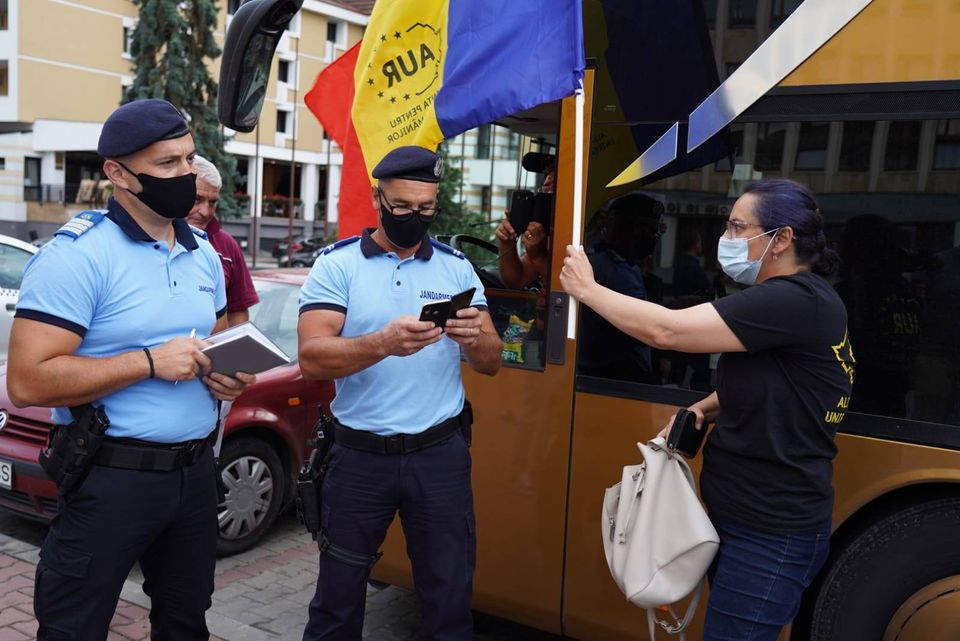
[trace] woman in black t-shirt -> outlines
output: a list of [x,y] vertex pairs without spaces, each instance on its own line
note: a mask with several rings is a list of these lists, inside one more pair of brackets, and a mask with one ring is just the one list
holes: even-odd
[[[718,244],[718,259],[725,273],[741,285],[756,285],[711,303],[675,310],[621,295],[598,285],[582,249],[570,247],[560,277],[566,291],[623,331],[656,348],[696,353],[721,353],[716,392],[690,407],[701,429],[705,420],[717,422],[705,446],[701,485],[703,499],[720,536],[719,552],[709,573],[711,588],[703,640],[773,641],[796,614],[802,594],[827,559],[834,492],[831,486],[835,431],[849,404],[854,362],[847,334],[847,313],[839,296],[822,276],[831,273],[839,260],[825,245],[822,220],[814,198],[804,185],[780,179],[756,182],[736,201]],[[660,435],[668,434],[672,420]]]

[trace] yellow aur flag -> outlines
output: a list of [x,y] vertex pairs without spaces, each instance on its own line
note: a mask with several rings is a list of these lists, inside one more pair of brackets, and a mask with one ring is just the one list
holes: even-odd
[[400,146],[417,145],[435,150],[444,138],[436,117],[435,98],[443,82],[449,0],[394,0],[377,2],[363,39],[355,69],[356,92],[352,112],[352,118],[363,152],[368,175],[388,151]]

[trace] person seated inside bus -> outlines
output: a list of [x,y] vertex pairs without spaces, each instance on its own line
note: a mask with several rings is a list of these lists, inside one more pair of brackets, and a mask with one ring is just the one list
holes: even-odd
[[[611,290],[640,300],[649,300],[642,266],[644,259],[653,254],[662,231],[663,204],[643,193],[630,193],[607,202],[592,220],[587,232],[586,253],[598,283]],[[588,307],[582,307],[581,318],[580,349],[578,360],[578,373],[589,376],[642,383],[659,383],[659,368],[655,371],[652,362],[650,349],[647,345],[617,329],[606,320]]]
[[[509,219],[510,212],[508,211],[495,232],[498,242],[498,268],[501,280],[508,289],[535,289],[540,292],[546,289],[543,284],[546,280],[550,262],[549,245],[549,237],[541,222],[531,221],[523,232],[520,239],[523,250],[522,254],[518,251],[517,242],[518,230],[514,229]],[[540,189],[542,193],[552,194],[554,189],[555,175],[555,167],[549,166]]]

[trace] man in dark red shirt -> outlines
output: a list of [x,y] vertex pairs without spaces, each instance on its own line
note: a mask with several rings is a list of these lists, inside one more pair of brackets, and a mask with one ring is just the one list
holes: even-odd
[[196,201],[187,218],[188,223],[206,232],[210,242],[220,257],[224,272],[227,300],[228,325],[232,326],[249,320],[248,308],[259,302],[243,253],[236,240],[223,229],[215,216],[222,180],[220,173],[212,163],[197,155],[194,160],[194,166],[197,172]]

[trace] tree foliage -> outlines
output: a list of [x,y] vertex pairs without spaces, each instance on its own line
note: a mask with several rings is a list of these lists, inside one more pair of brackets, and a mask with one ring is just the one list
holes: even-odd
[[139,20],[133,32],[130,51],[136,76],[133,83],[124,94],[124,102],[145,98],[161,98],[169,101],[187,116],[198,153],[216,165],[224,180],[218,213],[227,218],[238,215],[238,208],[233,197],[236,178],[236,159],[224,151],[224,140],[217,117],[218,86],[210,74],[208,65],[222,53],[214,37],[220,11],[215,0],[132,0],[139,8]]
[[435,237],[445,235],[465,234],[478,237],[487,240],[492,235],[493,226],[488,223],[487,217],[483,214],[466,208],[458,199],[458,192],[460,188],[462,173],[458,166],[452,163],[447,153],[447,144],[441,147],[440,151],[444,159],[444,169],[443,176],[439,185],[438,198],[438,205],[441,211],[430,230],[431,235]]

